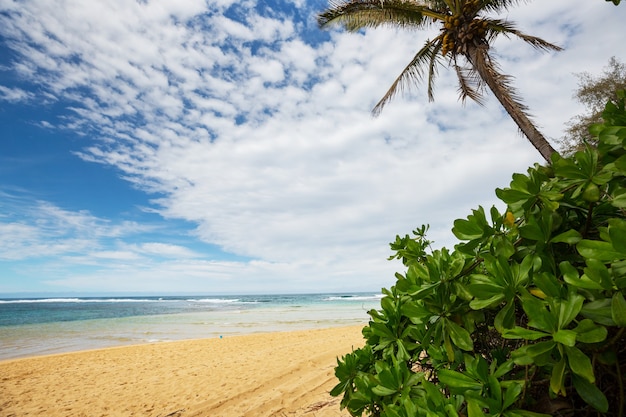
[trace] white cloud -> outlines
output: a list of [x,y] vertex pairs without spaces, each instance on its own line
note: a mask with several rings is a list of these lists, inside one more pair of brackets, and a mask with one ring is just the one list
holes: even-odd
[[0,85],[0,100],[5,100],[9,102],[17,102],[26,101],[30,100],[33,96],[33,94],[27,91],[23,90],[19,88],[11,88],[5,87]]
[[[156,194],[152,208],[168,220],[185,220],[194,224],[196,238],[255,261],[201,260],[196,251],[172,242],[121,243],[88,251],[88,260],[105,257],[117,261],[83,279],[83,274],[68,274],[49,281],[68,288],[141,290],[147,281],[164,292],[175,276],[187,290],[238,288],[253,290],[368,289],[391,284],[397,264],[386,263],[389,241],[423,223],[431,223],[431,237],[439,244],[454,244],[450,230],[454,218],[466,216],[473,207],[496,203],[493,188],[507,186],[512,172],[522,172],[540,157],[490,96],[483,107],[458,103],[454,73],[444,70],[438,76],[435,103],[427,103],[424,86],[397,98],[376,120],[368,113],[424,41],[426,34],[382,29],[356,34],[332,31],[328,42],[311,42],[301,36],[304,24],[279,13],[259,15],[252,2],[132,2],[122,1],[29,2],[2,18],[2,33],[23,58],[15,70],[48,93],[73,100],[74,119],[66,126],[99,138],[78,154],[84,159],[117,167],[137,187]],[[559,0],[545,4],[537,2],[516,7],[509,14],[521,30],[569,47],[559,54],[540,54],[518,40],[499,40],[496,52],[505,72],[516,75],[515,84],[549,137],[559,137],[564,122],[581,108],[569,98],[577,83],[571,72],[600,70],[622,44],[613,33],[623,33],[624,7],[615,8],[600,0]],[[20,224],[17,236],[47,238],[42,232],[50,223],[67,225],[71,230],[98,230],[98,234],[126,239],[121,229],[140,225],[110,225],[83,212],[70,214],[48,205],[44,225]],[[296,1],[308,23],[313,11]],[[4,9],[17,7],[7,1]]]

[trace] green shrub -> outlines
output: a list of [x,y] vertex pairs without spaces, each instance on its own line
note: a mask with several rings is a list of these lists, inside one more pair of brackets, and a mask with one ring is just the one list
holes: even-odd
[[591,127],[598,140],[597,150],[590,147],[566,159],[555,155],[550,166],[532,166],[526,175],[514,174],[509,188],[496,190],[496,194],[507,206],[505,213],[479,208],[466,218],[454,221],[453,233],[460,241],[453,250],[431,250],[425,226],[391,244],[394,258],[401,259],[406,267],[405,275],[397,274],[395,286],[384,290],[380,309],[370,311],[371,321],[363,330],[366,345],[340,358],[334,372],[339,381],[330,394],[343,397],[340,405],[354,416],[408,417],[419,416],[493,416],[588,415],[623,416],[626,337],[626,164],[626,130],[625,91],[620,91],[618,103],[608,103],[603,115],[604,123]]

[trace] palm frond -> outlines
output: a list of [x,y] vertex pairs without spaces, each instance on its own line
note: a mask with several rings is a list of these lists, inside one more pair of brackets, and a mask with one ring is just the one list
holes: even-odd
[[426,17],[439,17],[438,13],[415,1],[407,0],[349,0],[347,1],[331,1],[330,7],[317,16],[318,25],[322,28],[332,24],[338,24],[343,25],[347,31],[357,31],[364,28],[371,27],[388,26],[404,28],[410,27],[419,29],[427,27],[434,22]]
[[515,36],[537,49],[547,51],[560,51],[564,49],[559,46],[548,42],[538,37],[525,34],[517,29],[514,24],[508,21],[497,19],[488,19],[487,37],[490,44],[497,36],[502,35],[508,38]]
[[440,64],[438,52],[441,48],[441,35],[431,41],[427,41],[425,45],[420,49],[408,65],[404,69],[391,86],[380,101],[376,105],[372,111],[373,116],[378,116],[384,107],[398,92],[422,83],[425,75],[425,68],[428,68],[429,99],[432,94],[433,79],[436,72],[436,66]]
[[500,13],[509,9],[510,8],[522,3],[528,3],[528,0],[482,0],[481,2],[480,9],[489,12]]
[[442,43],[443,35],[441,35],[433,40],[433,49],[431,52],[431,56],[429,65],[428,76],[428,80],[427,93],[429,101],[434,101],[434,81],[437,75],[437,66],[442,64],[440,61],[440,52],[442,48]]
[[454,60],[453,65],[459,81],[459,95],[462,102],[465,102],[468,98],[474,101],[478,104],[482,106],[484,105],[484,96],[485,84],[479,74],[471,68],[460,66],[456,60]]

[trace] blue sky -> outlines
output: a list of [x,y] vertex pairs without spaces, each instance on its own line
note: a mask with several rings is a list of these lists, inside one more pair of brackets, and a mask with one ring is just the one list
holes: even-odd
[[[323,0],[230,1],[0,0],[0,296],[21,293],[35,294],[200,293],[206,294],[353,291],[377,291],[392,284],[401,264],[387,261],[390,240],[428,222],[436,246],[453,246],[452,222],[477,207],[497,204],[493,189],[508,185],[512,175],[541,160],[489,94],[484,107],[458,103],[454,74],[441,71],[433,103],[428,103],[422,88],[400,96],[376,119],[369,112],[429,34],[380,29],[354,34],[317,30],[314,16],[328,4]],[[543,132],[553,140],[561,137],[565,122],[583,110],[572,98],[579,72],[600,73],[612,55],[625,60],[626,8],[599,0],[555,0],[521,4],[506,15],[524,31],[565,47],[562,53],[541,53],[517,40],[498,40],[494,53],[504,72],[515,75],[515,84]]]

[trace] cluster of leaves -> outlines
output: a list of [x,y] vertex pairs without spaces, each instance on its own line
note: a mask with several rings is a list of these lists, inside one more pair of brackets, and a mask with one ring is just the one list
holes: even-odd
[[430,416],[493,416],[590,415],[623,416],[626,410],[623,374],[626,370],[626,159],[626,128],[625,91],[620,91],[618,101],[607,105],[603,115],[604,123],[592,126],[592,132],[598,139],[598,148],[590,147],[566,158],[555,155],[550,166],[532,166],[526,175],[514,174],[509,188],[495,190],[498,197],[508,205],[504,214],[493,208],[488,213],[480,206],[468,218],[455,220],[453,231],[460,242],[452,249],[430,250],[425,226],[391,244],[395,258],[401,259],[406,267],[406,274],[396,274],[396,285],[383,291],[380,310],[370,310],[371,321],[363,330],[366,345],[340,358],[334,372],[339,381],[330,394],[343,397],[340,405],[354,416],[399,417]]

